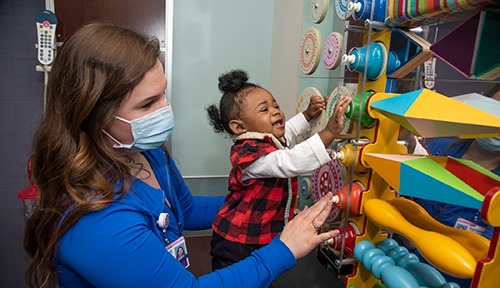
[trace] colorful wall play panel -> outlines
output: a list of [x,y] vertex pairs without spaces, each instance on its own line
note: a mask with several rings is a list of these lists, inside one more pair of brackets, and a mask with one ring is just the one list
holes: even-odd
[[364,158],[373,170],[378,174],[392,187],[401,195],[420,198],[477,209],[481,208],[484,196],[466,183],[459,179],[444,167],[431,158],[426,156],[365,153]]
[[[479,79],[494,80],[500,77],[500,43],[500,37],[492,37],[492,35],[497,35],[500,30],[500,10],[489,8],[484,11],[480,11],[466,20],[431,46],[430,51],[436,56],[454,68],[460,73],[466,77]],[[453,49],[459,47],[461,49]]]
[[498,5],[498,0],[478,0],[474,1],[468,0],[387,0],[387,12],[386,25],[390,26],[411,27],[431,24],[432,23],[441,23],[460,20],[473,14],[487,7]]
[[[427,89],[421,89],[370,103],[370,108],[377,111],[408,129],[414,133],[426,138],[439,137],[453,137],[458,136],[462,138],[491,137],[500,136],[500,117],[493,115],[475,107],[448,97]],[[401,121],[403,117],[407,121]],[[413,101],[411,105],[408,104]]]

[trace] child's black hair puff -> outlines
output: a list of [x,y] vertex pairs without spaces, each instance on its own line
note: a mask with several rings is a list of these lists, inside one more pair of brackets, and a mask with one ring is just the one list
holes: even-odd
[[223,93],[235,93],[239,91],[242,87],[249,79],[247,72],[243,70],[233,70],[227,73],[223,74],[219,77],[219,86],[218,84],[219,90]]

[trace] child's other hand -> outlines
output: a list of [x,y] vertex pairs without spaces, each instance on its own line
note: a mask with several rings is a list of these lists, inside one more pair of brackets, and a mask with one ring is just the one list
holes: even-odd
[[324,97],[320,96],[311,96],[310,99],[309,104],[307,108],[303,113],[307,121],[309,122],[314,119],[318,117],[326,108],[326,101]]
[[349,103],[351,102],[351,97],[341,96],[337,101],[335,104],[334,108],[334,112],[327,123],[326,128],[327,129],[336,137],[340,134],[344,126],[344,115],[348,108]]

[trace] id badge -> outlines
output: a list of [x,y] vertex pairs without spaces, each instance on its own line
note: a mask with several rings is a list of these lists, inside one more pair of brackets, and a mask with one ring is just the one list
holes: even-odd
[[458,218],[454,226],[454,228],[456,228],[471,231],[477,234],[482,235],[486,229],[485,228],[480,226],[475,223],[470,221],[463,218]]
[[186,246],[185,238],[182,236],[175,241],[167,246],[166,247],[167,251],[178,261],[186,268],[190,265],[188,257],[187,244]]

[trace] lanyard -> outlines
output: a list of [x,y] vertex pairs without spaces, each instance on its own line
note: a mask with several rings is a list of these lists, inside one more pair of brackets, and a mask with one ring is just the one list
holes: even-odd
[[[180,209],[179,204],[175,196],[172,192],[172,186],[171,184],[169,162],[165,151],[164,156],[166,157],[165,172],[167,187],[163,187],[163,183],[159,183],[162,189],[162,198],[166,205],[170,209],[173,216],[173,219],[168,212],[164,212],[159,214],[157,223],[160,228],[162,228],[164,239],[165,245],[167,245],[171,242],[167,235],[167,229],[169,226],[171,220],[176,220],[178,221],[177,225],[180,233],[181,233],[182,224],[179,217],[179,213]],[[163,177],[160,178],[164,179]],[[168,191],[168,193],[165,192]],[[170,205],[167,204],[170,203]]]

